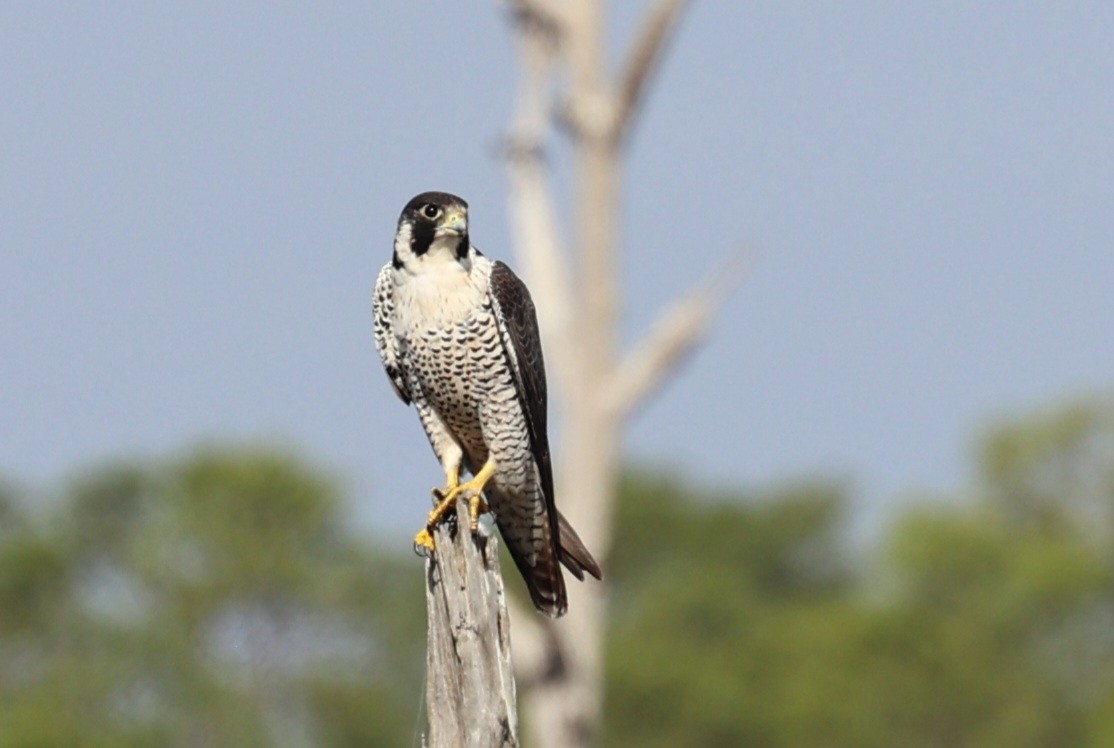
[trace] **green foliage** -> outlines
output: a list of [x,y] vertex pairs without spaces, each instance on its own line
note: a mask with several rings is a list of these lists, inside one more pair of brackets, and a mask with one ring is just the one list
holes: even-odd
[[17,529],[0,536],[0,745],[172,746],[177,745],[400,745],[410,741],[421,692],[424,619],[420,567],[411,560],[386,558],[344,531],[341,501],[331,482],[293,458],[259,450],[206,451],[166,465],[108,467],[75,483],[51,516],[14,523]]
[[809,669],[822,678],[830,677],[813,665],[813,652],[836,656],[828,624],[848,615],[842,602],[849,578],[839,543],[842,493],[834,487],[808,486],[764,496],[707,501],[687,495],[681,485],[659,480],[631,482],[624,491],[615,546],[618,551],[608,569],[615,586],[609,660],[607,743],[612,745],[681,746],[768,745],[788,738],[787,728],[807,738],[805,726],[785,718],[794,712],[786,700],[810,699],[811,695],[793,685]]
[[624,492],[610,574],[614,585],[608,668],[605,744],[616,746],[956,746],[1021,746],[1108,745],[1114,735],[1114,565],[1109,551],[1114,482],[1107,451],[1114,442],[1114,417],[1102,404],[1079,406],[1002,427],[990,434],[981,450],[985,491],[968,502],[910,513],[885,539],[883,550],[870,565],[855,567],[838,541],[847,498],[839,488],[819,486],[711,502],[668,480],[631,482]]
[[1081,532],[1108,539],[1114,531],[1114,445],[1114,399],[1074,402],[1015,422],[1005,422],[989,433],[980,448],[980,470],[989,500],[997,510],[1018,522],[1053,524],[1073,523]]
[[[1114,738],[1114,409],[1097,401],[999,425],[978,448],[980,482],[965,499],[907,513],[872,552],[848,548],[845,521],[852,500],[841,484],[807,483],[761,492],[710,495],[669,476],[636,475],[623,484],[614,548],[604,565],[612,591],[603,743],[612,746],[1107,746]],[[47,516],[30,513],[15,488],[0,487],[0,745],[179,746],[397,746],[411,743],[421,698],[425,624],[420,565],[408,553],[390,557],[345,531],[343,502],[331,480],[289,455],[228,448],[201,452],[165,464],[108,466],[73,484]]]

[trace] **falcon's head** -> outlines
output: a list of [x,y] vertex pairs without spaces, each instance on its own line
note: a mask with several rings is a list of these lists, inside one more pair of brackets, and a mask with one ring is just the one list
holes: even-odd
[[467,204],[462,198],[444,192],[425,192],[411,199],[401,213],[396,234],[393,264],[397,268],[405,267],[413,272],[417,272],[428,263],[465,262],[470,248],[467,223]]

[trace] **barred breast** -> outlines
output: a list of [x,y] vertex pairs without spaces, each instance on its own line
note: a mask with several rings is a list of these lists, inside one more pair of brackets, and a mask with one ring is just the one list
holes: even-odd
[[417,396],[419,411],[424,407],[433,408],[465,452],[467,468],[474,473],[492,456],[498,467],[485,493],[505,541],[524,555],[532,566],[545,544],[546,507],[529,443],[529,433],[492,307],[488,300],[458,320],[442,320],[437,323],[413,328],[404,342],[408,366]]

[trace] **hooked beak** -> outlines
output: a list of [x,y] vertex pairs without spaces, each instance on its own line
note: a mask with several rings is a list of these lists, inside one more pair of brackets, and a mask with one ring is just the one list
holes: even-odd
[[467,230],[467,222],[464,213],[454,211],[447,214],[444,220],[435,232],[434,236],[437,238],[448,236],[462,236]]

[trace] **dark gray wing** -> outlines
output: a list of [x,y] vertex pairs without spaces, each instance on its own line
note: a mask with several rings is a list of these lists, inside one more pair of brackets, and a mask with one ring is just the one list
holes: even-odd
[[392,330],[391,323],[394,311],[393,280],[393,266],[389,263],[381,269],[377,279],[373,298],[374,320],[374,333],[376,346],[394,390],[404,403],[409,404],[412,399],[407,387],[403,361],[399,349],[399,343]]
[[503,262],[495,262],[490,276],[490,293],[504,351],[514,375],[517,398],[527,421],[531,452],[536,464],[546,504],[549,538],[553,555],[542,554],[533,566],[527,564],[508,542],[508,549],[527,582],[527,586],[536,607],[543,612],[554,617],[562,615],[567,608],[566,591],[559,564],[563,564],[581,581],[586,572],[602,580],[599,566],[570,525],[556,509],[552,469],[547,432],[547,391],[544,364],[535,308],[525,284]]
[[537,465],[547,505],[552,536],[555,540],[559,537],[554,497],[552,469],[547,434],[547,388],[543,357],[535,307],[527,287],[505,263],[498,261],[493,264],[490,280],[490,292],[499,326],[502,341],[513,371],[518,399],[527,421],[531,451]]

